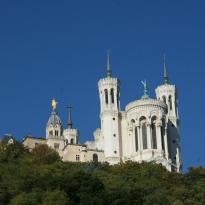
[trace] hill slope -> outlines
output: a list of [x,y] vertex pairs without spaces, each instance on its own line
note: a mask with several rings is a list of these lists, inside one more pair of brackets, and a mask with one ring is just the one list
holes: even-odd
[[129,162],[113,166],[107,164],[93,163],[66,163],[61,161],[57,153],[44,145],[34,149],[31,154],[20,144],[17,143],[8,145],[0,144],[0,205],[4,205],[8,204],[15,205],[79,205],[104,205],[112,204],[115,205],[132,205],[136,204],[151,205],[180,205],[184,204],[205,205],[205,169],[201,167],[195,168],[190,168],[187,174],[171,173],[161,166],[153,163],[144,163],[140,164],[132,162]]

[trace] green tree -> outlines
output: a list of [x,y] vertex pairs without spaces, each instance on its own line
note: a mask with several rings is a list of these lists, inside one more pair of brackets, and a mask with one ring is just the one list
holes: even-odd
[[55,162],[60,161],[60,157],[58,153],[53,149],[49,147],[45,144],[41,144],[43,145],[40,145],[34,148],[31,153],[34,157],[35,161],[39,163],[50,164],[54,163]]
[[15,143],[9,144],[0,143],[0,163],[6,162],[14,160],[16,160],[20,157],[26,154],[27,152],[27,151],[22,144],[18,142],[13,142]]
[[43,200],[42,205],[68,205],[70,204],[70,200],[69,199],[64,191],[56,190],[54,191],[50,191],[46,192],[43,196]]
[[22,193],[18,195],[14,198],[11,201],[10,205],[36,205],[41,204],[41,195],[39,193],[35,193],[35,192],[33,193]]

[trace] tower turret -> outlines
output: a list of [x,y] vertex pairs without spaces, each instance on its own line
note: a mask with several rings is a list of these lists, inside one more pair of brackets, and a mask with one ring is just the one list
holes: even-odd
[[168,116],[175,118],[178,118],[178,115],[177,92],[176,86],[169,83],[169,79],[167,74],[167,70],[165,56],[164,59],[164,77],[163,75],[164,80],[164,84],[157,87],[155,91],[156,91],[156,93],[157,99],[163,101],[166,105],[167,103],[168,111]]
[[70,144],[78,144],[79,142],[79,134],[78,130],[73,128],[72,117],[72,107],[70,106],[66,107],[68,108],[68,128],[66,129],[64,129],[63,134],[65,141],[65,145]]
[[64,145],[63,136],[62,137],[63,129],[63,128],[61,120],[56,110],[57,106],[57,103],[55,99],[53,99],[52,102],[52,112],[49,118],[46,128],[46,138],[48,145],[49,146],[57,150],[59,149],[63,149]]
[[157,87],[155,91],[157,99],[163,101],[167,106],[167,114],[166,125],[165,136],[167,143],[168,146],[166,155],[167,159],[171,159],[174,169],[178,170],[179,172],[181,168],[180,149],[179,126],[178,105],[177,90],[175,85],[170,84],[169,79],[167,74],[167,70],[165,56],[164,59],[164,84]]
[[112,164],[117,163],[120,161],[119,134],[119,107],[120,87],[120,83],[118,79],[111,76],[110,58],[109,51],[107,54],[107,74],[106,78],[100,79],[98,83],[99,94],[100,98],[100,111],[101,127],[102,135],[104,139],[104,153],[107,161],[111,163]]

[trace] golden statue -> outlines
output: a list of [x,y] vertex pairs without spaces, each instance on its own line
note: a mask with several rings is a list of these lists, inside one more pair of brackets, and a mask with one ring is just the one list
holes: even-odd
[[53,111],[56,110],[58,102],[54,99],[52,99],[52,105]]

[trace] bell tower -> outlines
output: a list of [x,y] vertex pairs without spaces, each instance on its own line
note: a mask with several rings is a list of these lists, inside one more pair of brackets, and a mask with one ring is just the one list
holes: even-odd
[[46,128],[46,138],[48,146],[49,146],[55,149],[56,150],[62,150],[64,147],[64,140],[62,135],[63,133],[63,128],[61,120],[56,110],[57,106],[57,103],[55,99],[53,99],[52,102],[52,112],[49,118]]
[[109,52],[107,52],[107,74],[106,78],[100,79],[98,83],[99,94],[100,100],[100,112],[101,126],[101,130],[104,141],[104,152],[106,160],[107,161],[111,164],[115,164],[119,162],[120,162],[120,153],[119,140],[120,138],[119,133],[120,135],[119,128],[119,116],[120,104],[119,100],[120,94],[120,82],[117,78],[113,78],[111,75],[110,58]]
[[178,105],[177,89],[175,85],[170,84],[169,79],[167,73],[167,69],[166,65],[165,56],[164,57],[164,84],[159,86],[155,89],[157,99],[163,101],[167,106],[167,113],[165,129],[165,137],[165,141],[167,141],[167,149],[166,158],[171,160],[173,167],[176,171],[180,171],[181,167],[180,148],[179,126]]

